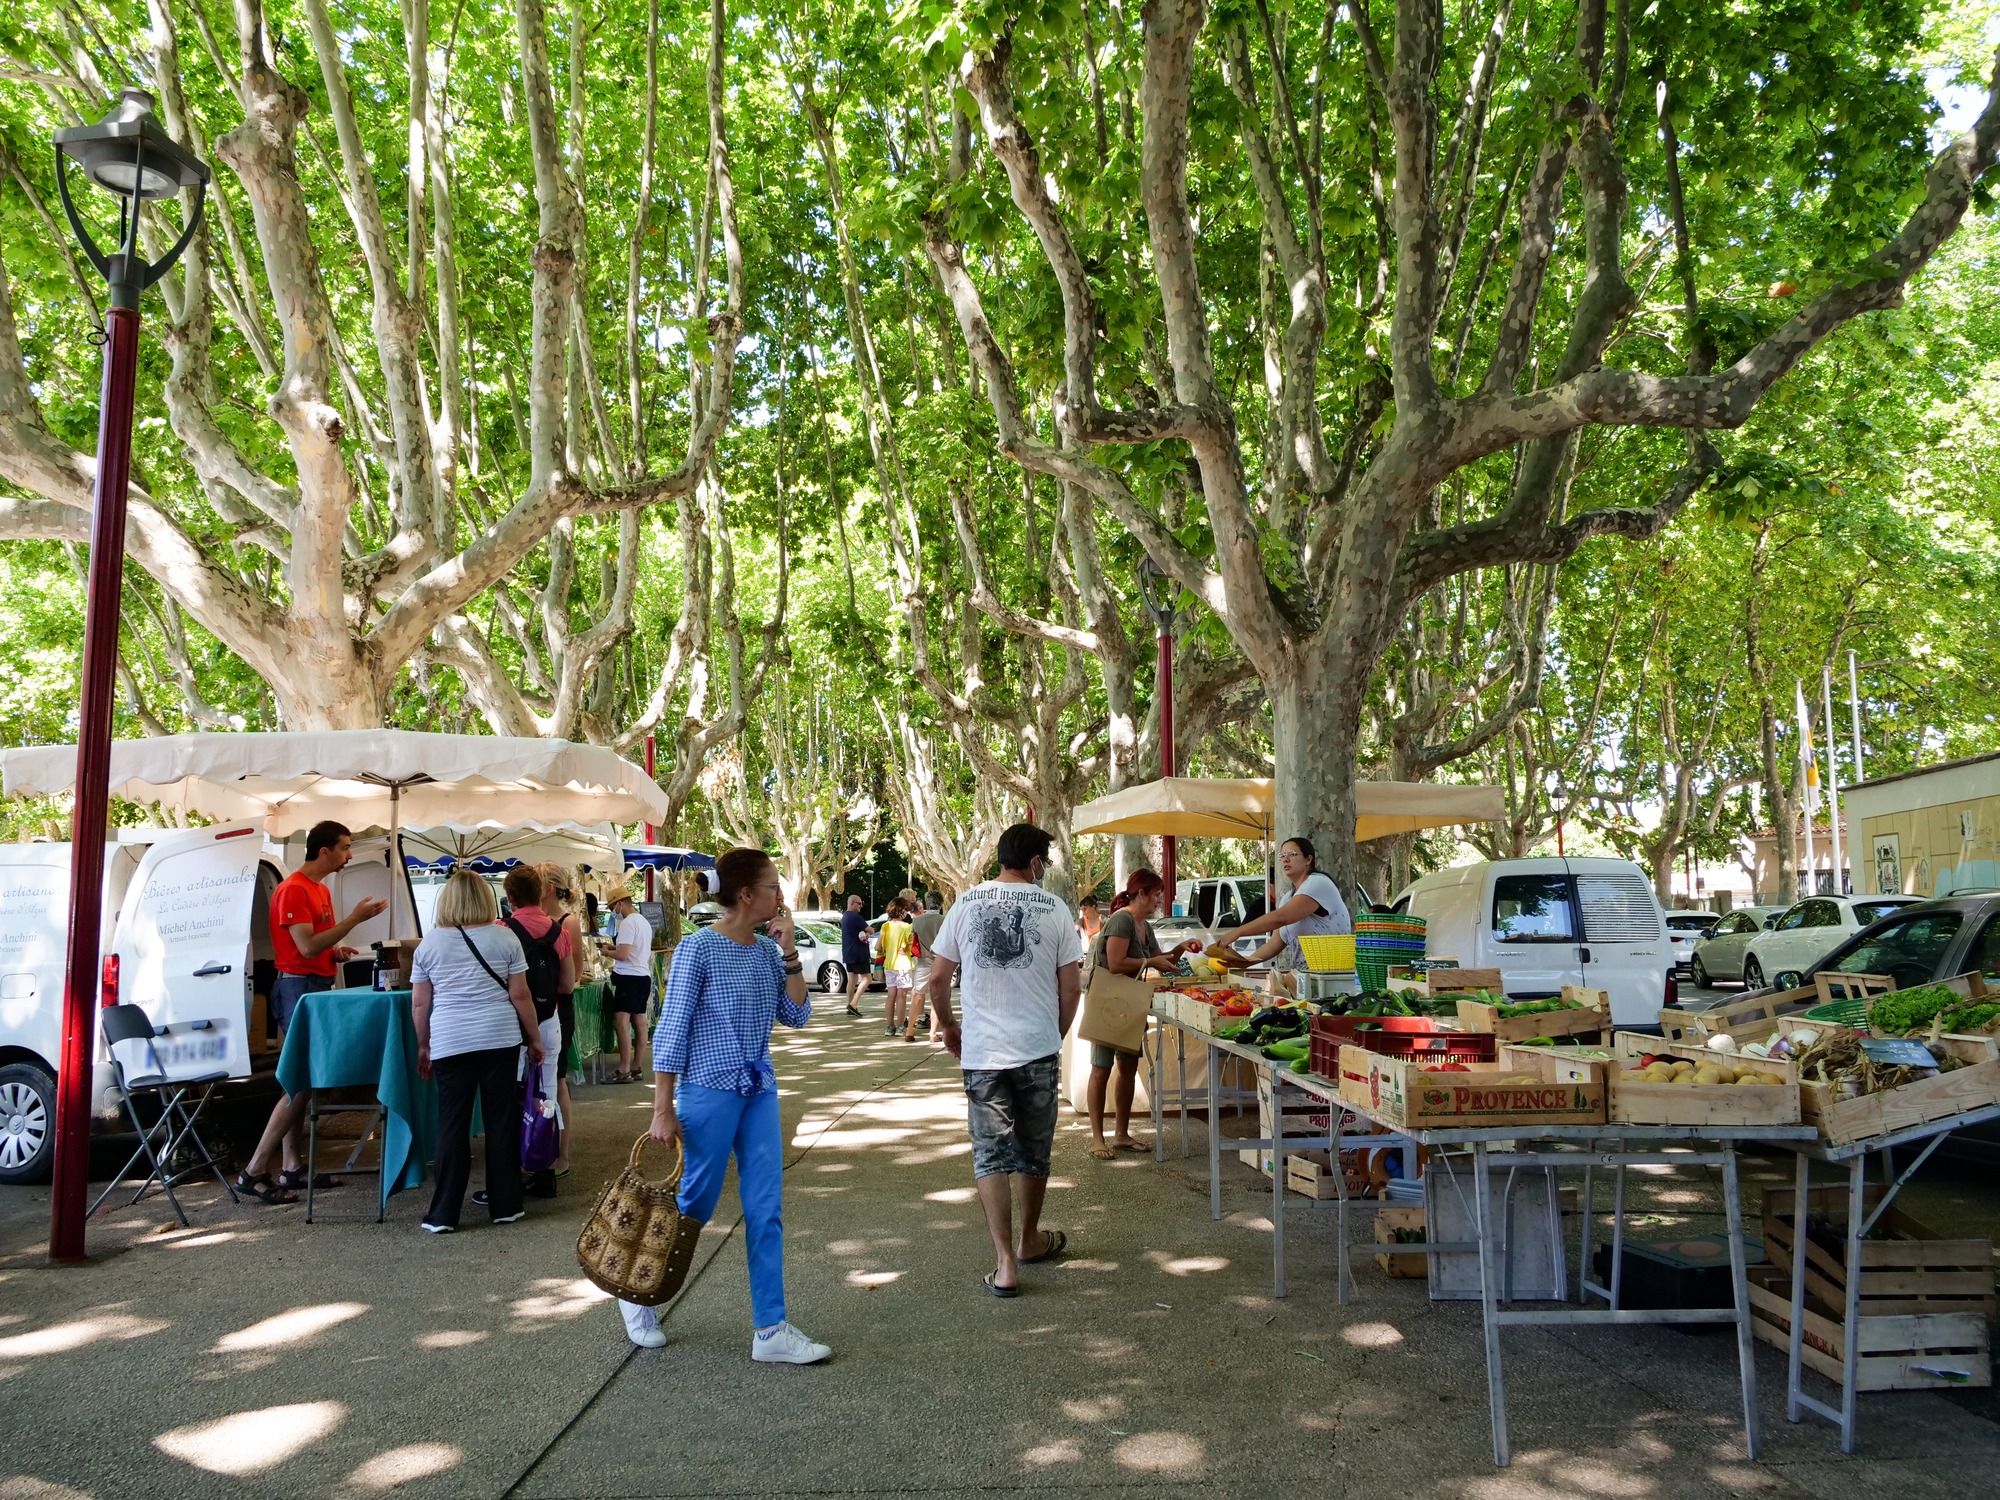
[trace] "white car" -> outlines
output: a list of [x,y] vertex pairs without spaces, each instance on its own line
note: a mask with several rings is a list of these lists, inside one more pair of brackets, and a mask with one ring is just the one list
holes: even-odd
[[1741,907],[1724,916],[1694,943],[1688,961],[1689,974],[1695,986],[1708,989],[1718,982],[1741,982],[1745,953],[1752,938],[1763,932],[1783,914],[1786,908],[1774,906]]
[[1795,904],[1764,931],[1752,937],[1743,956],[1742,981],[1749,990],[1764,989],[1779,973],[1811,970],[1819,959],[1857,932],[1903,906],[1914,904],[1919,898],[1911,896],[1826,896],[1812,896]]
[[1705,911],[1667,911],[1664,916],[1676,974],[1691,974],[1691,957],[1695,944],[1717,925],[1720,919],[1716,913]]

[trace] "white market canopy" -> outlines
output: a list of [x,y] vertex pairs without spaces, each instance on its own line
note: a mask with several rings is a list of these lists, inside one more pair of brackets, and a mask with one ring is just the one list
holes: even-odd
[[[1076,808],[1072,832],[1163,836],[1273,839],[1275,799],[1274,782],[1267,778],[1174,778],[1166,778],[1103,796]],[[1502,789],[1489,786],[1363,781],[1356,783],[1357,840],[1366,841],[1398,833],[1500,819],[1506,816]]]
[[608,822],[591,825],[529,823],[511,826],[451,824],[401,831],[401,846],[406,858],[421,866],[472,864],[475,868],[548,863],[616,871],[623,863],[623,848],[615,827]]
[[[534,738],[509,738],[377,729],[373,730],[189,734],[113,742],[109,791],[116,797],[227,821],[258,821],[276,839],[330,817],[357,829],[497,825],[665,822],[669,808],[665,796],[645,772],[606,747]],[[8,796],[57,796],[73,790],[78,752],[73,745],[0,750],[0,785]]]

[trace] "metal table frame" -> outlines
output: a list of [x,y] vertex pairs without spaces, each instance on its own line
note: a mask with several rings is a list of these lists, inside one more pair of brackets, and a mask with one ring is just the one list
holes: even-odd
[[[1195,1032],[1209,1049],[1209,1159],[1212,1218],[1221,1218],[1219,1107],[1214,1071],[1218,1055],[1234,1055],[1270,1073],[1275,1137],[1239,1143],[1272,1152],[1274,1296],[1287,1296],[1284,1267],[1285,1157],[1289,1150],[1343,1147],[1347,1142],[1471,1149],[1476,1243],[1397,1245],[1396,1253],[1438,1254],[1477,1251],[1495,1466],[1506,1467],[1511,1460],[1500,1331],[1505,1326],[1703,1323],[1735,1324],[1747,1451],[1752,1460],[1760,1456],[1752,1325],[1742,1240],[1743,1220],[1736,1149],[1741,1143],[1766,1142],[1807,1150],[1816,1135],[1811,1126],[1677,1126],[1575,1125],[1402,1129],[1340,1098],[1337,1083],[1311,1074],[1295,1074],[1250,1048]],[[1633,1166],[1715,1165],[1721,1168],[1735,1305],[1727,1309],[1628,1309],[1620,1306],[1626,1171]],[[1495,1167],[1578,1169],[1584,1171],[1578,1300],[1603,1297],[1607,1307],[1504,1309],[1491,1181]],[[1615,1171],[1611,1285],[1602,1287],[1589,1279],[1594,1224],[1594,1173],[1602,1167]],[[1282,1127],[1283,1094],[1287,1088],[1327,1102],[1332,1120],[1327,1137],[1285,1137]],[[1338,1299],[1345,1305],[1352,1287],[1345,1182],[1335,1165]],[[1391,1133],[1347,1134],[1343,1125],[1349,1117],[1382,1125]],[[1162,1016],[1164,1022],[1186,1032],[1175,1018]]]
[[[1838,1428],[1842,1453],[1853,1454],[1856,1446],[1856,1377],[1861,1309],[1861,1248],[1864,1240],[1901,1191],[1949,1135],[1963,1127],[2000,1119],[2000,1104],[1918,1125],[1892,1134],[1835,1146],[1816,1141],[1791,1146],[1796,1153],[1794,1241],[1790,1290],[1791,1322],[1787,1359],[1787,1419],[1797,1424],[1807,1411],[1825,1419]],[[1813,1162],[1847,1167],[1848,1185],[1842,1373],[1838,1408],[1821,1402],[1802,1391],[1803,1326],[1806,1306],[1804,1240]],[[1867,1163],[1871,1154],[1883,1153],[1885,1190],[1871,1210],[1866,1203]],[[1922,1144],[1922,1148],[1900,1173],[1894,1173],[1892,1148]]]

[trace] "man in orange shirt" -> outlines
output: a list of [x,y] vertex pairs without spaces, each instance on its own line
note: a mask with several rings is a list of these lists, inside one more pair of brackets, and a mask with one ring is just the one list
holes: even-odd
[[[371,898],[359,900],[346,918],[336,921],[331,895],[323,881],[348,863],[352,854],[350,831],[338,822],[322,821],[308,832],[304,865],[281,882],[273,894],[270,911],[270,932],[278,976],[267,999],[271,1018],[282,1036],[303,996],[334,988],[340,963],[356,952],[340,942],[352,929],[387,909],[387,901]],[[256,1149],[235,1184],[237,1191],[267,1203],[293,1202],[307,1182],[304,1166],[304,1095],[280,1098]],[[275,1181],[269,1173],[271,1158],[282,1149],[282,1169]],[[329,1177],[315,1186],[333,1186]]]

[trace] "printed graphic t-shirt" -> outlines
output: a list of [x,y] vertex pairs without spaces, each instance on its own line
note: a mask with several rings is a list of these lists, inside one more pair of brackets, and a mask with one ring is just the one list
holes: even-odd
[[271,938],[275,963],[279,973],[334,978],[337,966],[331,946],[312,956],[302,955],[289,928],[296,924],[309,924],[315,934],[331,929],[336,921],[329,888],[298,870],[281,881],[273,893],[270,911]]
[[1029,883],[995,881],[980,884],[954,904],[937,935],[934,953],[959,965],[962,1038],[961,1065],[965,1070],[997,1070],[1016,1066],[1055,1054],[1062,1045],[1057,977],[1060,968],[1081,962],[1082,944],[1067,906],[1055,896]]

